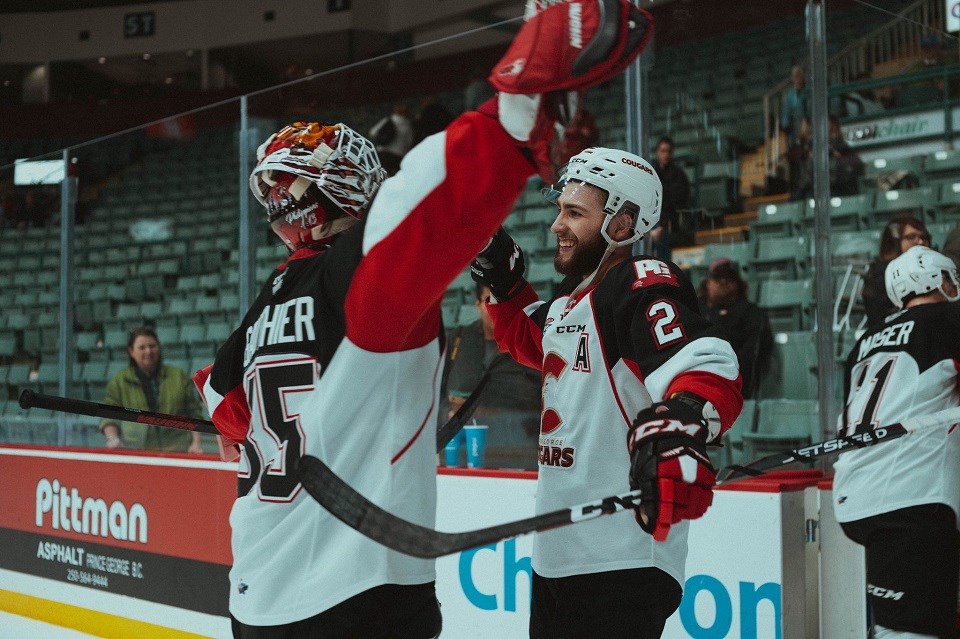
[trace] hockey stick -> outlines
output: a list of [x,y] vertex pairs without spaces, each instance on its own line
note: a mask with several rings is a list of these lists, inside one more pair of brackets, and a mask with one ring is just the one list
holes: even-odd
[[316,457],[306,455],[300,459],[298,469],[301,482],[309,494],[336,517],[355,530],[389,548],[420,558],[434,558],[537,531],[544,531],[634,507],[639,503],[640,491],[634,491],[504,524],[475,530],[456,533],[440,532],[402,519],[378,507],[352,488]]
[[735,478],[760,475],[774,469],[799,461],[809,461],[842,451],[852,447],[860,448],[877,444],[899,438],[911,432],[930,428],[960,421],[960,407],[954,407],[921,417],[907,419],[902,422],[876,428],[871,431],[823,441],[806,446],[775,453],[758,459],[745,465],[732,465],[718,471],[717,484],[723,483]]
[[[310,455],[300,458],[298,469],[301,482],[309,494],[333,515],[355,530],[389,548],[420,558],[434,558],[497,542],[520,535],[557,528],[636,507],[640,501],[640,490],[635,490],[528,518],[480,529],[455,533],[440,532],[402,519],[373,504],[340,478],[320,460]],[[960,421],[960,406],[929,415],[878,428],[872,432],[826,441],[762,458],[744,466],[733,466],[722,469],[718,476],[718,483],[727,481],[737,473],[744,475],[758,475],[796,461],[814,459],[838,452],[846,448],[868,446],[898,438],[911,432]]]
[[455,413],[443,426],[438,429],[436,437],[437,441],[437,453],[441,452],[445,447],[452,440],[465,424],[472,414],[490,378],[490,373],[486,371],[481,378],[476,387],[465,401]]
[[23,409],[40,408],[56,411],[151,425],[211,434],[220,434],[211,421],[122,407],[38,393],[26,388],[19,396],[19,404]]

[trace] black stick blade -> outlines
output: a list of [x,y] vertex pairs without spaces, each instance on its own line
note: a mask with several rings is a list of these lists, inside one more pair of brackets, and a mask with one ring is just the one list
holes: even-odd
[[303,456],[299,462],[298,471],[302,485],[312,497],[333,515],[356,531],[389,548],[412,556],[430,559],[490,544],[521,535],[576,523],[604,515],[632,508],[639,502],[639,490],[608,497],[581,505],[481,529],[456,533],[441,532],[407,521],[388,512],[369,501],[340,478],[320,460],[311,456]]

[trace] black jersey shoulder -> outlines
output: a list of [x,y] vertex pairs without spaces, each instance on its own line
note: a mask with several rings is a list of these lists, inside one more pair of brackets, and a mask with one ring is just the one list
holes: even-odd
[[883,324],[867,331],[854,345],[846,360],[849,367],[877,353],[886,352],[904,352],[916,360],[920,373],[946,359],[960,359],[960,341],[956,338],[960,330],[960,303],[941,302],[932,304],[924,304],[910,308],[888,317]]
[[[343,234],[326,250],[311,256],[289,260],[270,275],[253,305],[242,322],[241,329],[244,333],[245,364],[259,354],[298,353],[316,357],[323,368],[329,362],[345,334],[344,304],[353,276],[362,257],[362,242],[363,222]],[[313,331],[306,330],[302,324],[308,320],[311,324]],[[287,326],[283,331],[275,325],[283,321]]]
[[668,299],[678,302],[687,308],[699,312],[699,306],[695,291],[687,275],[676,264],[647,255],[631,256],[612,268],[598,286],[594,296],[596,306],[605,306],[621,303],[625,298],[649,296]]

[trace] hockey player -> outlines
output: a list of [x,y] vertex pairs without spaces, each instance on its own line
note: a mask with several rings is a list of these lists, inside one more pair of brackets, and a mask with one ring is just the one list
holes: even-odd
[[344,125],[296,124],[270,137],[260,148],[250,187],[268,214],[271,226],[293,253],[271,276],[239,327],[221,347],[213,364],[195,377],[228,455],[235,449],[240,456],[238,497],[231,512],[233,566],[230,575],[230,609],[236,638],[303,637],[386,639],[425,639],[440,634],[440,613],[434,587],[434,563],[390,551],[336,520],[303,491],[295,470],[302,454],[315,455],[379,507],[431,528],[435,519],[436,412],[442,355],[440,306],[445,289],[479,251],[510,210],[535,168],[550,176],[549,145],[557,130],[552,99],[540,92],[577,91],[615,76],[641,51],[649,34],[649,16],[625,0],[575,0],[545,9],[524,26],[492,78],[502,92],[478,111],[463,114],[443,132],[427,138],[406,155],[396,176],[386,180],[373,144]]
[[559,212],[550,230],[557,236],[555,268],[566,277],[552,300],[542,301],[523,277],[523,253],[501,228],[471,266],[476,279],[490,286],[495,339],[521,363],[542,370],[543,387],[536,511],[542,514],[598,495],[640,487],[644,496],[635,517],[613,516],[538,535],[534,540],[532,609],[529,635],[534,638],[658,638],[681,598],[689,519],[700,517],[711,503],[715,474],[705,451],[736,418],[742,408],[741,383],[736,357],[729,344],[711,333],[710,324],[698,314],[697,298],[689,280],[676,265],[647,256],[631,257],[631,246],[658,222],[662,197],[660,182],[649,163],[634,154],[607,148],[590,148],[572,158],[553,195]]
[[[876,639],[911,639],[953,636],[960,558],[960,535],[956,526],[960,510],[960,434],[955,423],[914,433],[895,442],[843,453],[835,464],[834,495],[836,516],[848,538],[865,547],[867,590]],[[901,310],[859,338],[848,357],[845,374],[846,403],[841,418],[841,435],[868,432],[876,428],[960,405],[958,365],[960,358],[960,316],[957,269],[951,259],[927,247],[915,246],[892,261],[885,270],[885,287],[890,301]]]

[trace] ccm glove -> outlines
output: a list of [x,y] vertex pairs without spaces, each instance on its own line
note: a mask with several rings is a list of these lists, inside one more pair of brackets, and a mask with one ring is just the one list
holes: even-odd
[[480,285],[489,287],[492,295],[497,301],[506,301],[522,289],[523,276],[525,268],[523,252],[509,234],[501,227],[491,239],[470,265],[471,277]]
[[709,434],[707,421],[693,403],[679,399],[670,399],[651,406],[639,412],[629,431],[628,448],[630,455],[630,487],[641,491],[641,502],[635,513],[638,524],[658,541],[666,540],[671,525],[686,519],[700,518],[712,503],[716,474],[705,450]]

